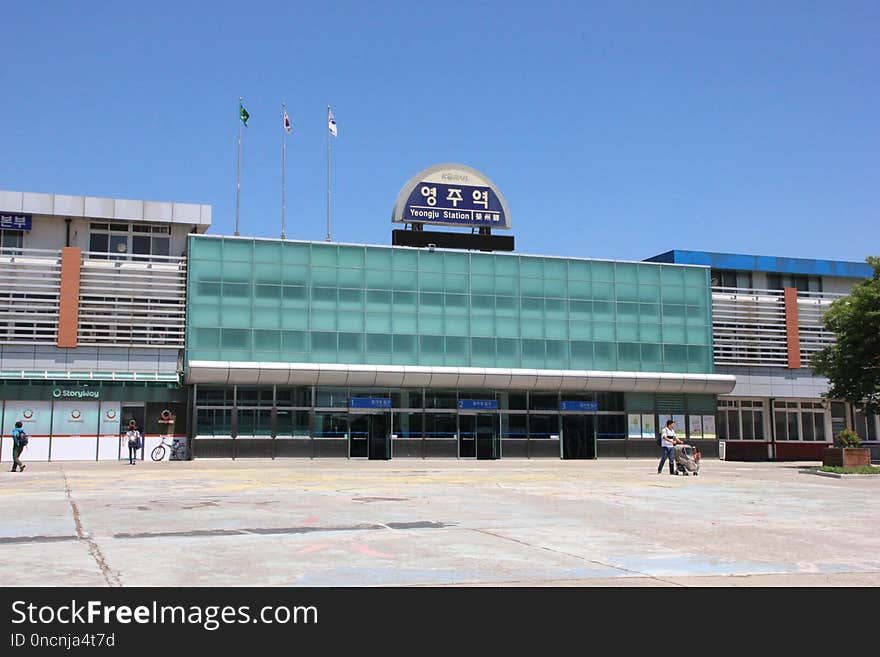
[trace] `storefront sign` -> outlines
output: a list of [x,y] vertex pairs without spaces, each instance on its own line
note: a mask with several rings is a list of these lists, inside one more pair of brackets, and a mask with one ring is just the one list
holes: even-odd
[[441,164],[424,169],[408,181],[399,194],[392,215],[392,222],[510,229],[510,215],[505,201],[495,185],[486,176],[468,166],[457,164]]
[[559,407],[561,411],[598,412],[598,402],[592,401],[561,401]]
[[31,231],[32,223],[32,215],[26,214],[0,214],[0,229],[24,230]]
[[51,402],[43,402],[35,401],[29,402],[7,401],[5,407],[3,435],[10,436],[16,421],[21,421],[24,429],[30,436],[49,436],[51,424],[52,408]]
[[96,388],[65,388],[57,387],[53,389],[52,394],[53,398],[58,399],[87,399],[96,400],[100,398],[100,390]]
[[499,407],[497,400],[458,400],[458,410],[497,410]]
[[391,398],[349,398],[349,408],[367,409],[374,408],[391,408]]
[[98,404],[91,402],[82,403],[76,402],[59,402],[54,405],[52,432],[53,437],[81,436],[86,437],[96,437],[99,425]]

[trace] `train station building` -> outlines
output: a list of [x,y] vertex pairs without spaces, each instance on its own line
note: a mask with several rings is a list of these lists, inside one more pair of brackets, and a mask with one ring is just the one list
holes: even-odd
[[420,208],[442,209],[444,197],[456,199],[455,216],[486,217],[486,225],[474,224],[474,249],[462,234],[433,232],[411,222],[385,246],[208,235],[211,206],[0,191],[0,461],[11,460],[10,433],[19,420],[31,436],[29,460],[118,459],[121,430],[134,418],[147,434],[147,452],[165,436],[186,443],[186,458],[588,458],[657,456],[656,436],[667,418],[706,455],[737,459],[815,459],[842,427],[853,427],[880,457],[878,418],[823,396],[828,384],[809,371],[809,356],[833,339],[820,325],[824,309],[873,272],[866,264],[672,250],[641,262],[553,257],[512,252],[513,240],[491,232],[509,226],[509,211],[494,186],[478,178],[464,196],[453,194],[472,169],[453,176],[438,169],[410,181],[398,197],[397,217]]

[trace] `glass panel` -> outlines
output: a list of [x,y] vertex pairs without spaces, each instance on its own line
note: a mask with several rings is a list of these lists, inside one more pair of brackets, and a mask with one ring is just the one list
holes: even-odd
[[295,411],[282,409],[277,411],[276,422],[276,435],[279,437],[309,437],[309,412],[304,410]]
[[114,254],[125,254],[128,250],[128,235],[115,235],[111,234],[109,244],[109,253]]
[[529,409],[536,410],[558,410],[559,406],[559,396],[555,393],[548,393],[532,392],[528,394],[529,400]]
[[622,414],[618,415],[596,415],[598,428],[597,439],[622,439],[626,437],[626,415]]
[[740,415],[739,411],[734,409],[727,412],[727,428],[729,439],[742,439],[743,435],[740,423]]
[[392,419],[392,438],[397,439],[422,439],[424,428],[423,414],[420,412],[415,413],[394,413]]
[[348,403],[348,392],[346,388],[326,388],[318,387],[316,391],[315,403],[316,407],[347,407]]
[[109,243],[109,237],[107,234],[95,233],[90,234],[90,244],[89,251],[105,253],[108,251]]
[[457,394],[455,390],[425,390],[425,408],[457,409]]
[[276,390],[276,405],[280,407],[284,406],[307,407],[311,406],[311,388],[294,388],[278,387]]
[[798,413],[794,412],[789,412],[787,415],[787,432],[789,440],[799,440],[798,425]]
[[534,440],[559,439],[559,420],[560,416],[555,414],[551,415],[532,414],[528,416],[529,438]]
[[805,412],[801,414],[802,438],[805,441],[813,441],[815,437],[814,427],[812,413]]
[[750,410],[744,410],[741,412],[742,430],[741,438],[750,440],[755,438],[754,429],[753,412]]
[[424,418],[424,434],[426,439],[455,439],[457,436],[457,415],[454,413],[425,413]]
[[392,404],[393,408],[397,409],[402,408],[422,409],[424,400],[423,397],[423,392],[420,388],[415,390],[400,390],[391,392]]
[[719,439],[725,440],[729,438],[727,427],[727,415],[726,411],[717,411],[716,418],[716,427]]
[[775,411],[774,416],[775,436],[776,440],[788,440],[788,436],[786,418],[785,412],[781,411]]
[[271,435],[271,409],[239,409],[238,411],[238,421],[237,436],[242,437],[265,437]]
[[526,439],[528,436],[528,416],[524,414],[501,414],[501,427],[502,437],[506,439]]
[[132,239],[132,253],[137,254],[150,254],[151,244],[151,240],[150,236],[134,235]]
[[152,239],[152,255],[167,256],[170,254],[170,240],[166,237],[154,237]]
[[347,438],[349,427],[348,419],[347,415],[339,413],[316,413],[314,414],[313,435],[316,439],[341,438]]

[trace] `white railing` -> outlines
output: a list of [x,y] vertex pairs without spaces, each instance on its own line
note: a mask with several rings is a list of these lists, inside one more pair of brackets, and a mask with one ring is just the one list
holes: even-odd
[[58,309],[60,292],[61,250],[13,248],[0,248],[0,343],[14,345],[55,344],[57,340],[58,320]]
[[808,366],[811,356],[836,340],[834,334],[825,330],[822,323],[822,317],[834,301],[847,295],[842,294],[807,292],[798,294],[798,310],[800,333],[800,347],[802,366]]
[[84,252],[81,269],[78,343],[82,345],[174,348],[179,349],[184,347],[185,322],[186,257],[152,256],[108,256],[104,254]]
[[[788,363],[784,292],[779,290],[748,288],[712,287],[714,360],[717,365],[787,367]],[[802,364],[805,368],[811,355],[834,340],[834,336],[822,328],[822,316],[832,302],[845,295],[813,292],[798,292],[799,331]]]
[[713,307],[713,338],[715,363],[719,365],[764,366],[783,367],[787,366],[787,348],[784,297],[782,290],[718,287],[712,287]]

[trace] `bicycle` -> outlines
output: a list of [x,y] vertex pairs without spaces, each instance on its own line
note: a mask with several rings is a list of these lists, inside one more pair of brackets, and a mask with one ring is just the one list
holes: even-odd
[[170,450],[171,457],[177,456],[181,446],[170,443],[166,443],[165,440],[168,436],[161,436],[161,443],[151,451],[151,457],[153,461],[161,461],[165,458],[166,447]]

